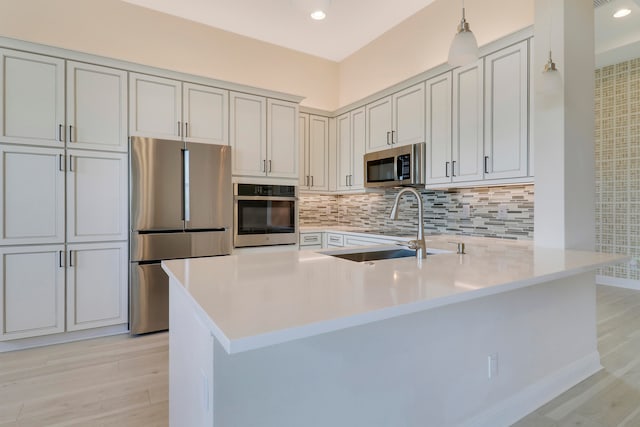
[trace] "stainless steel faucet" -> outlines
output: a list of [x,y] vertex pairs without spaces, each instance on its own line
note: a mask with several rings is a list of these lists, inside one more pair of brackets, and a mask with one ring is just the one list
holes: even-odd
[[398,208],[400,199],[403,194],[408,192],[413,194],[416,198],[418,203],[418,223],[417,236],[416,240],[409,241],[409,248],[416,250],[416,257],[420,259],[424,259],[427,257],[426,244],[424,236],[424,215],[423,202],[420,193],[412,187],[405,187],[400,190],[397,195],[389,218],[393,220],[398,220]]

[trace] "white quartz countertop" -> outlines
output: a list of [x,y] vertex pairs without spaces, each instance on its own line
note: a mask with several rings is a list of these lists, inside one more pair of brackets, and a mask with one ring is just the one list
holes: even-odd
[[[187,295],[193,306],[228,353],[236,353],[447,305],[550,281],[592,270],[598,267],[627,260],[625,256],[582,251],[539,248],[528,242],[484,238],[442,235],[427,237],[427,247],[453,252],[429,256],[425,261],[412,257],[360,263],[342,259],[310,250],[268,253],[252,253],[218,257],[163,261],[163,268]],[[454,241],[466,242],[466,255],[456,255]],[[348,252],[348,249],[339,249],[332,252]]]

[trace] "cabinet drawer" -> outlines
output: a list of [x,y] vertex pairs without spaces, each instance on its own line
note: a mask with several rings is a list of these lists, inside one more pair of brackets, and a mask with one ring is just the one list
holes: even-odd
[[386,241],[382,241],[378,240],[362,238],[358,237],[351,237],[347,236],[345,239],[345,246],[365,246],[372,245],[388,243]]
[[328,246],[336,246],[340,247],[344,246],[344,237],[342,234],[328,233],[327,242]]
[[323,244],[322,243],[322,235],[321,231],[316,233],[301,233],[300,236],[300,246],[319,245]]

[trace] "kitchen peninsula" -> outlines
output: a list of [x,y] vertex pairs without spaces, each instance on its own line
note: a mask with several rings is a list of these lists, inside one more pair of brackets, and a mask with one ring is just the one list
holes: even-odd
[[[170,277],[170,421],[172,426],[389,426],[508,425],[600,369],[595,330],[595,268],[624,261],[626,257],[589,252],[538,248],[530,242],[442,235],[427,237],[427,247],[446,251],[419,261],[413,257],[358,263],[319,252],[307,251],[233,255],[226,257],[164,261],[163,267]],[[466,243],[466,255],[456,254],[453,240]]]

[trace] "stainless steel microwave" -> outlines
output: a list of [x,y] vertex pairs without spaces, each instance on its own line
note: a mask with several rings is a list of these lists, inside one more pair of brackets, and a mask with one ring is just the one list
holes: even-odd
[[418,143],[410,145],[396,147],[376,152],[365,154],[364,159],[365,187],[421,186],[425,185],[425,161],[426,143]]

